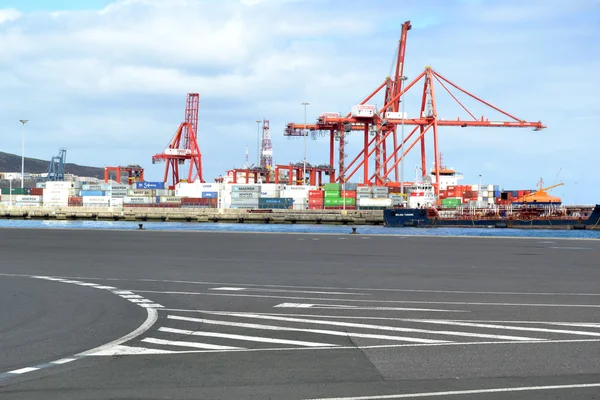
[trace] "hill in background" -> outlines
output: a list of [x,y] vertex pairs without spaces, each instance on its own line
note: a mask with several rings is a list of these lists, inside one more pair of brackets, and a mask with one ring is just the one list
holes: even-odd
[[[92,177],[103,179],[104,175],[104,167],[99,167],[82,166],[68,162],[65,166],[65,173],[79,176]],[[8,153],[0,152],[0,172],[21,172],[21,156]],[[49,160],[43,160],[25,157],[25,172],[37,174],[47,172],[50,163]]]

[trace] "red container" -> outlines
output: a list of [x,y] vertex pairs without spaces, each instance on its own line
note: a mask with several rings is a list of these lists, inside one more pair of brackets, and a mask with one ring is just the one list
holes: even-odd
[[341,191],[341,197],[344,198],[356,198],[356,191]]
[[456,191],[452,191],[448,190],[446,193],[446,196],[449,197],[458,197]]
[[525,195],[525,191],[523,190],[519,190],[518,193],[518,197],[521,197]]
[[217,207],[218,203],[218,199],[214,198],[182,198],[181,201],[181,205],[184,206],[200,206],[213,207]]
[[320,198],[324,198],[324,191],[316,190],[310,190],[308,194],[309,198],[309,199],[313,198],[315,199]]
[[83,198],[81,197],[69,197],[68,200],[68,206],[82,206],[83,204]]
[[43,194],[43,188],[31,188],[30,191],[30,195],[33,196],[42,196]]
[[309,204],[308,207],[309,210],[322,210],[323,208],[322,204],[320,205],[313,205]]
[[309,198],[308,203],[310,205],[318,205],[322,207],[324,203],[324,199],[322,198],[317,199],[313,198]]

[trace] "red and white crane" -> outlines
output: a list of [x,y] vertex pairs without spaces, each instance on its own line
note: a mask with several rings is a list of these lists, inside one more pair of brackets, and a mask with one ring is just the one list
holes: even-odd
[[[398,165],[416,144],[420,144],[422,174],[427,175],[425,135],[431,131],[433,135],[434,171],[436,177],[435,192],[439,192],[440,151],[438,145],[438,126],[475,127],[510,127],[542,129],[546,127],[540,122],[530,122],[516,117],[487,102],[463,89],[429,67],[406,85],[403,73],[406,49],[407,33],[412,28],[409,20],[402,25],[401,35],[398,45],[394,77],[388,77],[368,96],[352,108],[351,112],[344,116],[334,113],[323,113],[314,124],[304,124],[288,123],[284,136],[303,136],[306,129],[322,135],[330,134],[330,165],[334,165],[335,141],[339,142],[339,164],[338,177],[330,176],[331,181],[347,181],[362,168],[363,182],[370,185],[384,185],[395,186],[399,184]],[[467,119],[439,120],[435,91],[438,84],[468,113]],[[491,121],[484,117],[477,118],[451,91],[450,87],[461,92],[477,102],[502,114],[507,120]],[[418,117],[406,118],[400,107],[404,94],[416,85],[420,80],[424,80]],[[363,148],[349,164],[345,163],[345,136],[352,131],[363,132]],[[397,131],[400,124],[410,126],[411,130],[402,143],[398,142]],[[380,109],[368,104],[374,97],[384,90],[384,106]],[[394,171],[394,180],[389,176]]]
[[[202,158],[197,138],[198,119],[199,107],[199,93],[188,93],[187,97],[184,121],[179,126],[175,134],[165,149],[163,153],[155,154],[152,158],[153,164],[162,162],[166,163],[164,178],[165,183],[170,180],[169,187],[174,188],[181,180],[186,179],[189,183],[198,180],[204,184],[202,165]],[[182,178],[180,175],[179,167],[187,161],[189,161],[189,166],[187,178]]]

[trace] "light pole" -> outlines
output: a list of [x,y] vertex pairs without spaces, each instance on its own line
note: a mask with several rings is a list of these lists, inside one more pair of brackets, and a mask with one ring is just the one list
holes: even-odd
[[12,176],[11,179],[9,181],[9,207],[12,207]]
[[483,175],[479,174],[479,178],[478,195],[478,202],[480,201],[479,199],[481,198],[482,190],[482,176]]
[[306,176],[306,149],[307,135],[308,135],[306,127],[307,123],[307,114],[306,107],[311,103],[305,102],[300,103],[304,106],[304,151],[303,172],[303,178],[302,176],[303,186],[304,186],[306,182],[305,178]]
[[[404,102],[403,98],[405,93],[403,92],[400,99],[401,103],[401,114],[402,112],[401,119],[401,147],[402,151],[401,156],[401,192],[403,196],[405,194],[404,181],[404,142],[405,138],[404,127]],[[409,78],[406,76],[402,76],[400,80],[405,81]]]
[[21,119],[20,121],[22,124],[22,159],[21,178],[21,188],[25,187],[24,186],[24,149],[25,129],[25,124],[29,121],[25,119]]
[[260,165],[260,123],[261,122],[260,120],[256,120],[257,126],[257,162],[256,167],[257,169]]

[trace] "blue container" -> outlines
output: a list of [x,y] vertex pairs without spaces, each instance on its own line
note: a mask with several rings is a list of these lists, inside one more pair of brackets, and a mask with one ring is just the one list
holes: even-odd
[[136,182],[136,189],[165,189],[165,182],[148,182],[144,181],[146,182]]
[[202,192],[201,198],[218,198],[218,192]]
[[293,204],[293,198],[259,198],[259,208],[268,208],[285,209],[290,208]]
[[104,196],[104,191],[100,191],[94,190],[95,191],[89,190],[81,190],[80,192],[80,196],[84,197],[85,196]]
[[494,193],[494,197],[499,198],[500,196],[500,192],[499,190],[495,190]]

